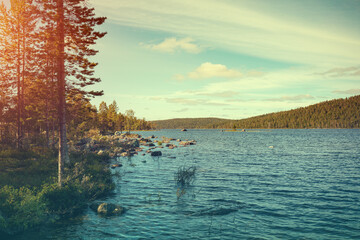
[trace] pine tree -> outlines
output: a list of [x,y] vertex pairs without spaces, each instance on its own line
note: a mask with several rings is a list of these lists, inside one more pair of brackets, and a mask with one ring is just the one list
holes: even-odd
[[[56,33],[56,37],[54,41],[56,48],[55,54],[56,62],[56,71],[58,95],[58,113],[59,135],[59,186],[62,184],[61,176],[64,162],[68,160],[66,129],[66,95],[70,92],[76,92],[81,93],[84,97],[102,95],[102,91],[86,91],[85,87],[100,81],[100,79],[93,76],[97,63],[92,62],[88,59],[98,52],[90,47],[95,44],[97,39],[102,38],[106,33],[99,32],[95,31],[95,27],[104,23],[106,18],[102,17],[95,17],[94,8],[89,7],[86,0],[35,0],[41,11],[43,27],[44,30],[51,33]],[[48,37],[48,41],[52,40]]]
[[9,10],[2,4],[0,11],[1,24],[0,28],[1,38],[1,42],[0,46],[2,53],[0,56],[1,72],[4,82],[6,81],[16,93],[17,125],[17,144],[18,148],[22,148],[22,144],[25,118],[25,105],[24,98],[26,86],[26,81],[31,81],[32,73],[29,69],[33,68],[32,54],[31,50],[33,47],[37,21],[36,10],[31,0],[10,0],[11,6]]

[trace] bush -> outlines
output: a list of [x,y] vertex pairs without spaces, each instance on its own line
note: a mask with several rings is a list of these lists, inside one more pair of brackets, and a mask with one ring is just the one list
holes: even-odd
[[17,189],[10,186],[6,186],[0,189],[0,212],[2,216],[0,216],[0,232],[12,233],[25,230],[38,225],[44,222],[47,217],[46,208],[45,204],[39,199],[39,195],[36,194],[36,190],[32,190],[24,187]]
[[61,188],[56,185],[58,184],[45,185],[39,195],[41,200],[46,206],[49,212],[63,215],[68,214],[73,214],[77,210],[84,207],[86,201],[83,191],[82,187],[74,184],[69,184]]
[[114,189],[114,185],[110,171],[106,164],[107,158],[93,154],[71,154],[72,164],[65,169],[65,178],[64,185],[61,189],[57,185],[57,167],[56,158],[51,158],[52,152],[42,153],[42,156],[34,151],[29,154],[19,152],[16,150],[0,151],[0,236],[2,232],[10,234],[25,230],[39,225],[48,222],[49,216],[65,215],[76,213],[84,207],[88,201],[107,194]]

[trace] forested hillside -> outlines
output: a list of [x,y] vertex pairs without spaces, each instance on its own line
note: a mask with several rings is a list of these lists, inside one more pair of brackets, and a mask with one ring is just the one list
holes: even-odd
[[184,129],[209,128],[213,128],[217,126],[225,121],[229,121],[225,119],[215,118],[177,118],[175,119],[163,120],[155,121],[151,122],[155,124],[156,128],[161,129]]
[[257,128],[360,128],[360,95],[348,98],[331,100],[293,110],[267,114],[240,120],[234,120],[216,119],[216,120],[204,118],[204,119],[178,119],[159,121],[155,121],[158,128],[232,128],[244,129]]
[[235,122],[218,125],[217,128],[231,128],[234,124],[238,128],[360,128],[360,95],[356,96],[344,99],[338,99],[327,101],[293,110],[274,113],[264,115],[241,120]]

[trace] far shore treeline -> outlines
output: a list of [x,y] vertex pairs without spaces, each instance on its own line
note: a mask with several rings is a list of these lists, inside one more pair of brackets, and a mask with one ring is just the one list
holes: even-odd
[[320,128],[360,128],[360,95],[352,97],[327,101],[305,107],[298,108],[293,110],[267,114],[239,120],[234,120],[215,118],[182,118],[156,121],[152,122],[160,129],[181,129],[185,128],[194,129],[253,129],[274,129],[278,128],[283,129]]

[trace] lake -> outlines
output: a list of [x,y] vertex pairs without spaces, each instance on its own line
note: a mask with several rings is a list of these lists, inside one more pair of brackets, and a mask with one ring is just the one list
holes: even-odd
[[[197,141],[196,145],[172,149],[162,148],[162,157],[140,156],[118,159],[124,167],[114,169],[116,186],[115,193],[104,201],[122,205],[129,210],[124,215],[113,217],[100,217],[90,209],[77,218],[61,222],[51,227],[45,227],[40,231],[20,236],[16,239],[315,239],[360,239],[360,130],[310,129],[301,130],[264,130],[241,132],[223,132],[219,130],[191,130],[184,132],[177,130],[165,130],[150,132],[138,132],[145,137],[152,135],[184,139],[193,139]],[[196,166],[195,181],[185,189],[180,198],[178,188],[173,178],[179,167],[191,167]]]

